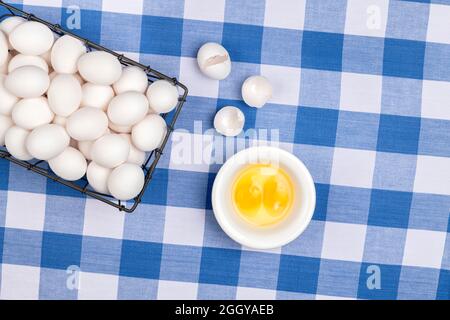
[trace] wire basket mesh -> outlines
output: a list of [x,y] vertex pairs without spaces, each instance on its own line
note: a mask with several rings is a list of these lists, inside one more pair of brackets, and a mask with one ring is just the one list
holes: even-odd
[[177,87],[180,93],[178,104],[174,110],[169,113],[161,115],[165,120],[167,125],[167,132],[159,148],[148,154],[146,160],[142,166],[145,174],[145,180],[144,185],[138,196],[131,201],[124,202],[114,199],[112,196],[94,191],[89,185],[86,176],[79,180],[74,182],[64,180],[55,175],[48,167],[45,161],[38,160],[24,161],[19,160],[11,156],[4,146],[0,146],[0,158],[4,159],[24,168],[81,193],[96,199],[116,208],[121,211],[129,213],[134,212],[139,204],[142,200],[144,193],[152,179],[156,167],[172,132],[177,119],[182,109],[188,93],[187,87],[174,78],[168,76],[151,68],[150,66],[146,66],[104,47],[90,41],[64,29],[58,24],[52,24],[29,13],[23,11],[0,0],[0,8],[5,8],[9,13],[0,16],[0,22],[11,16],[19,16],[29,21],[34,21],[39,22],[49,27],[52,31],[60,36],[65,35],[69,35],[83,42],[89,51],[95,50],[108,52],[116,57],[123,66],[136,66],[143,70],[147,75],[149,83],[159,80],[167,80]]

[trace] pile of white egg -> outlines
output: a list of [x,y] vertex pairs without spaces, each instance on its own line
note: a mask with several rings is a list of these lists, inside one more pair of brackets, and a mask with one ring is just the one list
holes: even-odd
[[160,146],[167,132],[166,123],[160,114],[169,112],[177,106],[179,95],[177,88],[170,82],[163,80],[154,81],[149,87],[146,72],[135,66],[123,67],[117,57],[102,51],[88,51],[83,42],[68,35],[58,37],[44,24],[11,16],[0,23],[0,146],[4,146],[13,157],[25,161],[35,159],[48,161],[49,166],[56,175],[68,181],[76,181],[86,176],[91,187],[98,192],[111,195],[118,200],[130,200],[137,196],[143,188],[145,175],[141,167],[146,159],[146,152],[151,152]]

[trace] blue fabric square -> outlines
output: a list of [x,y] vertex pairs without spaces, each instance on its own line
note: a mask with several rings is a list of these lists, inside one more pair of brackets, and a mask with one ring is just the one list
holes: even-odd
[[[256,64],[252,63],[236,62],[232,61],[232,71],[229,76],[225,79],[219,82],[219,98],[226,99],[231,99],[241,101],[242,99],[242,85],[245,80],[249,77],[260,73],[260,66]],[[240,105],[245,106],[245,109],[252,109],[245,105],[242,101]],[[211,116],[215,115],[210,113],[210,117]],[[211,120],[211,124],[213,123]]]
[[[2,227],[0,227],[0,264],[2,264],[3,260],[3,251],[4,241],[4,237],[5,229]],[[4,223],[0,224],[3,225],[3,224]],[[0,275],[1,277],[1,273]]]
[[117,275],[119,273],[122,241],[117,239],[90,237],[84,236],[82,244],[82,253],[81,264],[80,266],[83,271],[95,273],[101,273]]
[[438,156],[445,157],[450,157],[450,121],[446,120],[430,119],[425,118],[421,120],[421,123],[419,145],[419,154],[424,155]]
[[153,280],[138,278],[124,277],[119,277],[118,294],[118,300],[153,300],[157,299],[158,284],[158,280]]
[[320,263],[320,259],[306,257],[285,255],[281,255],[280,260],[280,265],[278,281],[278,290],[294,292],[311,293],[317,293],[317,286]]
[[265,64],[278,65],[293,67],[301,67],[301,46],[299,45],[302,41],[302,31],[277,28],[271,28],[268,27],[264,28],[261,58],[261,63]]
[[[10,181],[8,187],[9,190],[24,192],[37,193],[41,193],[45,194],[46,192],[47,178],[30,171],[26,170],[26,169],[16,165],[12,165],[9,169],[9,179]],[[49,166],[43,165],[41,166],[46,168]],[[8,178],[8,175],[5,176]],[[0,160],[3,162],[4,160]]]
[[366,231],[366,237],[363,261],[373,263],[380,263],[394,265],[401,265],[402,263],[407,230],[399,228],[391,228],[371,226],[369,224]]
[[[263,134],[267,131],[267,139],[270,141],[280,140],[282,142],[286,142],[290,143],[294,139],[295,129],[295,123],[297,110],[291,106],[280,105],[268,103],[256,112],[256,119],[254,129],[259,130],[261,136],[260,139],[264,139]],[[273,119],[282,118],[283,120],[283,126]]]
[[212,42],[221,43],[222,39],[223,23],[204,21],[191,20],[185,19],[183,23],[182,44],[181,51],[182,56],[196,58],[199,48],[204,44],[208,42]]
[[[45,268],[40,268],[40,275],[39,298],[41,300],[77,300],[78,291],[76,287],[69,289],[67,285],[69,276],[75,277],[79,277],[79,272],[78,274],[72,273],[68,274],[66,270],[51,269]],[[70,272],[76,272],[75,270]]]
[[426,46],[425,52],[424,73],[423,75],[424,79],[431,80],[450,81],[450,73],[447,71],[450,70],[450,44],[445,44],[433,43],[429,42]]
[[278,254],[273,254],[249,251],[242,251],[240,263],[239,286],[258,288],[271,289],[276,290],[277,286],[279,261],[280,259]]
[[302,45],[302,68],[306,68],[326,70],[337,71],[341,71],[342,67],[343,34],[339,34],[319,32],[304,31]]
[[6,228],[4,231],[3,244],[3,263],[33,266],[40,267],[41,257],[41,250],[42,234],[41,232],[28,230]]
[[327,146],[335,146],[336,132],[339,112],[337,110],[305,107],[298,108],[296,126],[295,143],[298,143]]
[[382,75],[383,67],[384,39],[376,37],[369,37],[349,35],[344,35],[343,47],[342,70],[346,72],[350,72],[371,74]]
[[6,213],[7,203],[8,191],[4,191],[0,189],[0,228],[5,225]]
[[450,270],[446,270],[442,269],[440,273],[438,289],[436,298],[440,300],[450,300]]
[[158,279],[160,274],[160,267],[162,251],[162,244],[158,243],[135,241],[127,240],[123,240],[122,245],[122,249],[120,263],[120,275],[123,276],[152,279]]
[[415,116],[420,117],[421,113],[422,95],[422,80],[392,77],[388,77],[384,76],[382,83],[382,92],[381,113],[386,114],[405,116]]
[[378,152],[376,158],[373,179],[373,187],[379,189],[390,190],[407,191],[412,192],[414,185],[417,156],[414,155],[398,154]]
[[378,114],[358,112],[340,111],[339,114],[336,137],[336,146],[348,148],[359,149],[375,150],[377,145],[378,136],[379,118]]
[[[59,23],[61,20],[61,12],[60,8],[47,6],[37,5],[28,5],[31,3],[29,3],[22,6],[22,10],[26,12],[32,13],[38,17],[48,21],[52,23]],[[13,2],[15,1],[8,1],[9,3],[14,5],[16,7],[18,6]]]
[[312,257],[316,258],[320,258],[322,250],[323,236],[325,222],[319,221],[313,219],[303,233],[297,238],[291,242],[287,244],[282,247],[282,254],[292,255]]
[[328,184],[330,180],[334,150],[332,148],[320,146],[300,144],[294,144],[293,152],[306,166],[312,175],[313,179],[316,183],[324,184]]
[[204,232],[203,239],[203,246],[210,247],[224,248],[233,249],[240,249],[241,245],[234,241],[229,237],[225,234],[218,224],[213,213],[212,209],[206,211]]
[[[362,264],[353,262],[322,259],[320,265],[319,277],[318,279],[317,294],[345,297],[356,297],[358,290],[358,282],[361,265]],[[345,273],[341,271],[345,269]]]
[[265,2],[258,0],[249,0],[245,1],[235,0],[227,0],[225,3],[225,19],[227,22],[247,24],[256,25],[261,25],[264,23],[265,9]]
[[[176,126],[177,129],[183,129],[200,134],[212,126],[214,118],[217,108],[217,99],[207,98],[203,97],[189,96],[189,97],[183,107],[183,110],[180,114],[179,118],[177,119]],[[199,122],[197,125],[201,124],[201,132],[196,132],[196,127],[195,125],[197,121]],[[198,108],[199,105],[202,108]]]
[[180,70],[180,57],[155,54],[150,54],[140,53],[140,62],[145,65],[150,66],[156,69],[160,72],[164,74],[179,78]]
[[334,109],[339,109],[341,82],[341,74],[337,72],[320,70],[306,69],[302,69],[301,74],[300,95],[299,104],[303,106],[318,107]]
[[148,204],[163,205],[167,205],[167,187],[169,171],[165,169],[156,168],[154,172],[150,183],[142,199],[142,202]]
[[388,115],[381,114],[380,117],[380,123],[379,125],[377,151],[392,152],[410,154],[417,154],[421,120],[420,118]]
[[156,205],[141,204],[132,215],[125,215],[125,219],[123,236],[125,239],[132,240],[152,242],[163,242],[165,213],[165,207]]
[[86,202],[84,198],[79,198],[65,197],[63,201],[62,201],[61,197],[50,195],[46,195],[46,205],[45,210],[46,214],[44,224],[44,231],[63,233],[82,234],[84,225],[84,213]]
[[4,159],[0,159],[0,170],[1,174],[0,179],[0,190],[8,190],[9,180],[9,174],[10,166],[10,162]]
[[383,75],[410,78],[421,79],[423,78],[425,43],[417,41],[385,38],[383,65]]
[[368,224],[372,225],[389,227],[406,228],[408,227],[409,215],[412,198],[412,193],[406,192],[372,189],[371,202],[369,214]]
[[[359,280],[358,297],[360,299],[387,300],[396,299],[400,275],[401,266],[391,265],[372,265],[368,263],[363,263],[361,266],[360,276]],[[378,274],[380,277],[380,289],[373,287],[374,279]]]
[[[141,28],[141,19],[137,19],[136,15],[112,13],[108,12],[102,12],[101,31],[101,37],[102,45],[110,49],[125,52],[139,52],[139,43],[135,38],[140,36]],[[120,25],[120,30],[116,27]],[[135,36],[130,37],[131,33]]]
[[208,184],[208,173],[183,171],[179,170],[169,170],[169,179],[167,191],[167,205],[203,209],[207,201],[206,196]]
[[62,197],[67,197],[80,198],[77,200],[81,201],[85,201],[86,197],[86,195],[82,194],[82,193],[71,188],[65,186],[50,179],[47,179],[46,184],[46,194],[49,195],[57,196]]
[[428,19],[429,15],[429,5],[427,5],[406,1],[393,1],[389,3],[388,16],[386,30],[386,37],[393,38],[413,40],[426,40]]
[[144,53],[150,53],[154,54],[178,56],[181,54],[181,47],[183,27],[183,19],[151,16],[142,16],[141,39],[141,44],[140,51]]
[[437,269],[403,266],[401,271],[397,299],[418,300],[426,299],[424,300],[436,299],[436,294],[438,289],[439,283],[440,270]]
[[254,63],[261,63],[261,50],[262,44],[263,28],[259,26],[248,25],[229,23],[224,23],[222,44],[228,51],[232,61],[236,61]]
[[320,31],[340,33],[343,33],[345,25],[346,10],[347,0],[322,0],[320,1],[306,1],[304,30]]
[[80,13],[81,21],[80,29],[73,29],[73,18],[75,18],[73,9],[68,11],[67,12],[66,8],[61,8],[61,23],[62,27],[76,34],[81,37],[88,39],[95,43],[100,43],[101,37],[101,25],[102,13],[101,11],[93,10],[81,9]]
[[346,223],[353,223],[366,224],[368,219],[371,195],[370,189],[366,189],[342,186],[331,185],[329,189],[327,213],[327,220]]
[[450,218],[449,214],[450,202],[450,196],[427,194],[414,193],[412,198],[409,221],[409,228],[420,229],[448,232],[450,225]]
[[316,205],[314,213],[312,219],[322,221],[326,221],[327,211],[327,204],[328,202],[330,185],[326,184],[315,183],[316,195]]
[[78,235],[65,234],[49,232],[44,232],[42,240],[41,267],[57,269],[66,269],[71,265],[80,266],[82,241],[82,237]]
[[202,248],[190,246],[173,245],[165,244],[163,247],[161,264],[160,279],[178,281],[197,282],[199,277],[201,257],[202,255]]
[[184,8],[184,0],[172,0],[170,1],[143,1],[143,13],[148,15],[168,17],[183,18]]
[[199,282],[204,283],[227,285],[235,286],[238,284],[241,253],[239,250],[210,248],[211,247],[204,247],[202,254]]

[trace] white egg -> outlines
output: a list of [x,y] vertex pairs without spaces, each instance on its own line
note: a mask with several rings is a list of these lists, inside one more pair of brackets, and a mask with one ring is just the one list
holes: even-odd
[[132,142],[131,135],[129,134],[120,134],[120,136],[124,138],[129,142],[130,146],[130,150],[128,158],[126,162],[131,163],[138,164],[136,165],[141,165],[145,162],[146,158],[146,153],[138,149],[134,146]]
[[150,108],[157,113],[165,113],[169,112],[175,108],[178,104],[179,94],[176,86],[165,80],[158,80],[150,85],[147,91],[147,97],[149,101]]
[[1,115],[0,113],[0,146],[3,146],[5,143],[5,137],[6,133],[14,124],[12,120],[9,116]]
[[95,140],[104,135],[108,128],[108,119],[105,113],[101,110],[96,108],[90,107],[83,107],[72,114],[68,119],[66,126],[67,131],[72,138],[79,141],[90,141]]
[[86,106],[98,108],[106,111],[111,100],[114,96],[114,91],[111,86],[105,85],[99,85],[87,82],[89,83],[83,84],[82,89],[82,98],[81,105]]
[[75,181],[81,179],[86,173],[87,167],[87,163],[81,152],[72,147],[67,147],[64,151],[54,158],[48,161],[50,167],[55,174],[61,178],[70,181]]
[[37,98],[29,98],[23,99],[16,103],[12,111],[12,118],[15,124],[27,130],[32,130],[42,125],[51,123],[54,118],[54,114],[51,110],[48,104],[47,99],[43,97]]
[[54,35],[52,31],[46,26],[38,22],[32,21],[27,21],[16,26],[9,35],[9,40],[12,47],[20,53],[30,55],[39,55],[43,54],[49,50],[52,46],[54,42]]
[[134,198],[139,195],[143,188],[145,181],[145,176],[143,171],[140,166],[134,164],[126,163],[115,169],[110,173],[108,181],[108,188],[110,192],[113,197],[119,200],[125,201],[130,200]]
[[26,143],[26,147],[29,153],[35,158],[42,160],[49,160],[57,156],[62,152],[69,146],[70,142],[70,138],[64,128],[58,125],[54,124],[48,124],[39,127],[33,130],[28,136]]
[[[49,50],[43,54],[40,55],[39,57],[40,57],[46,62],[47,66],[50,66],[52,70],[53,69],[51,65],[51,50]],[[50,68],[49,69],[50,71]]]
[[0,75],[0,114],[7,115],[11,115],[12,109],[19,99],[8,91],[4,86],[3,84],[6,77],[5,75]]
[[204,74],[210,78],[217,80],[222,80],[226,78],[230,74],[231,70],[231,62],[230,57],[228,51],[224,47],[217,43],[210,42],[203,45],[199,50],[197,56],[197,61],[200,69]]
[[268,100],[272,97],[272,93],[273,91],[272,86],[268,80],[268,79],[262,76],[251,76],[244,81],[242,88],[242,96],[246,104],[252,107],[260,108],[266,104]]
[[241,133],[245,123],[245,117],[242,111],[235,107],[230,106],[226,106],[218,111],[214,119],[214,126],[217,131],[221,134],[225,136],[237,136]]
[[84,156],[88,161],[92,160],[91,153],[91,148],[95,141],[78,141],[77,147],[78,149]]
[[74,74],[78,71],[77,64],[78,60],[82,55],[86,53],[86,48],[84,44],[79,40],[73,37],[68,35],[64,35],[57,40],[53,46],[51,53],[51,64],[54,70],[59,73],[66,74]]
[[12,16],[3,20],[0,24],[0,30],[4,32],[5,34],[9,36],[10,33],[19,25],[27,21],[23,18],[18,16]]
[[24,129],[17,126],[13,126],[6,132],[5,137],[5,145],[9,153],[14,157],[20,160],[27,161],[33,159],[33,157],[28,151],[26,146],[26,142],[30,132]]
[[97,140],[93,145],[91,149],[91,156],[93,161],[102,166],[106,168],[114,168],[126,162],[128,158],[130,151],[130,143],[124,138],[117,134],[107,134]]
[[89,52],[81,56],[78,61],[78,70],[82,77],[87,81],[95,84],[106,85],[111,85],[119,80],[121,76],[122,72],[122,67],[117,57],[113,56],[113,55],[106,52],[100,51],[92,51],[94,52]]
[[160,116],[155,114],[151,114],[146,116],[143,120],[133,127],[132,132],[132,142],[138,149],[142,151],[149,152],[154,150],[160,146],[164,139],[167,132],[167,126],[165,120]]
[[12,55],[9,51],[6,62],[2,65],[0,63],[0,75],[7,75],[8,73],[8,67],[9,63],[12,58]]
[[109,128],[113,131],[117,133],[131,133],[133,127],[131,126],[120,126],[115,124],[111,122],[109,122]]
[[60,116],[67,117],[77,110],[80,106],[81,101],[82,97],[82,91],[81,86],[77,79],[73,75],[69,74],[58,74],[51,82],[47,93],[48,99],[49,104],[54,113]]
[[24,66],[14,70],[8,75],[4,81],[4,87],[14,95],[21,98],[35,98],[43,95],[47,90],[49,86],[50,82],[49,76],[46,72],[39,68],[35,66]]
[[109,118],[111,122],[120,126],[132,126],[143,119],[146,115],[148,113],[149,103],[145,95],[141,93],[133,91],[131,91],[120,94],[113,98],[109,104],[107,112]]
[[129,91],[136,91],[144,94],[147,89],[148,85],[148,79],[147,75],[141,68],[134,66],[127,66],[122,70],[122,74],[119,80],[112,85],[116,94],[120,94]]
[[87,179],[91,187],[97,192],[104,194],[109,194],[108,185],[108,180],[109,176],[113,169],[106,168],[99,165],[92,161],[88,166],[87,171]]
[[67,123],[67,117],[64,117],[56,115],[55,116],[52,122],[54,124],[61,125],[59,126],[65,127]]
[[4,65],[7,61],[8,57],[8,41],[6,37],[3,32],[0,31],[0,65]]
[[42,57],[38,56],[19,54],[18,54],[12,58],[9,63],[8,68],[8,72],[10,73],[16,69],[23,66],[35,66],[40,68],[47,73],[49,72],[48,64],[46,62]]

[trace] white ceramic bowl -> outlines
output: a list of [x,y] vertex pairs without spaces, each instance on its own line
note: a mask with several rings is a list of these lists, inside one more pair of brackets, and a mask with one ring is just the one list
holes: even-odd
[[[307,168],[299,159],[289,152],[275,147],[260,146],[246,149],[235,154],[221,167],[215,179],[212,191],[212,204],[215,216],[222,229],[235,241],[245,246],[256,249],[269,249],[281,247],[298,237],[307,227],[314,212],[316,201],[316,194],[313,180]],[[291,177],[295,190],[295,197],[291,213],[282,221],[272,226],[266,227],[256,227],[244,221],[235,211],[232,201],[232,186],[238,172],[248,165],[257,163],[278,165]]]

